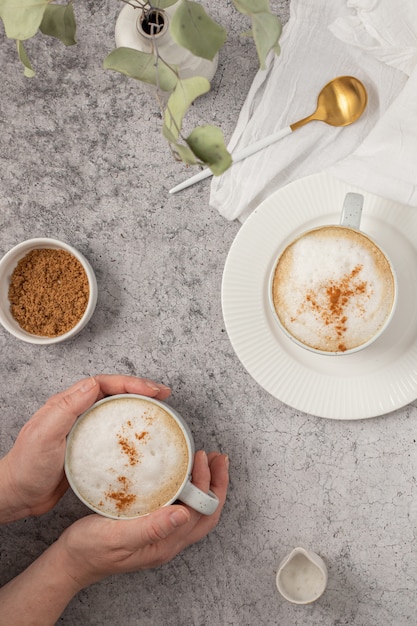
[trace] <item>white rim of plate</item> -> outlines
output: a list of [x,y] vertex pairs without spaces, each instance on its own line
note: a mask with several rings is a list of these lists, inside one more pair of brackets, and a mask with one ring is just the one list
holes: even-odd
[[[386,414],[403,407],[417,398],[417,212],[415,208],[396,203],[343,182],[324,173],[297,180],[276,192],[260,204],[240,229],[230,249],[224,269],[222,285],[222,307],[226,329],[235,352],[248,373],[270,394],[293,408],[319,417],[342,420],[370,418]],[[345,194],[353,190],[365,196],[361,228],[378,242],[390,257],[398,277],[398,304],[392,321],[381,337],[370,346],[357,353],[337,356],[318,355],[299,347],[284,334],[274,319],[268,303],[268,280],[271,269],[279,253],[295,236],[308,229],[328,223],[338,223]]]

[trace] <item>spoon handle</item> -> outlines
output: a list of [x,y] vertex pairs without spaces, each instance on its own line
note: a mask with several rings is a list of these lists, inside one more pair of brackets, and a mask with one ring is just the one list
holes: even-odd
[[[291,126],[287,126],[273,134],[258,141],[232,154],[233,161],[232,165],[237,162],[246,158],[293,132]],[[212,171],[208,167],[190,178],[186,180],[169,190],[169,194],[173,194],[213,175]]]

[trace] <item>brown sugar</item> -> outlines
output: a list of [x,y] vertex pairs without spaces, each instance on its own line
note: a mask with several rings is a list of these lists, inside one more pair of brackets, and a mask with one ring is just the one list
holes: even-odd
[[11,305],[10,309],[13,316],[22,328],[29,333],[47,337],[56,337],[69,331],[80,321],[87,307],[89,296],[89,287],[88,278],[82,265],[71,253],[61,249],[51,249],[46,248],[33,250],[20,260],[12,274],[9,287],[8,296]]

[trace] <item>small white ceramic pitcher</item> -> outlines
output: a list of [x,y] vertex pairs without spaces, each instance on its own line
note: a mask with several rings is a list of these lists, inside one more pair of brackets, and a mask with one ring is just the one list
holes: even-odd
[[293,603],[298,604],[307,604],[315,601],[321,596],[325,589],[327,584],[328,576],[327,568],[323,560],[320,556],[313,552],[300,547],[295,547],[281,562],[278,568],[276,579],[276,583],[278,590],[284,598]]

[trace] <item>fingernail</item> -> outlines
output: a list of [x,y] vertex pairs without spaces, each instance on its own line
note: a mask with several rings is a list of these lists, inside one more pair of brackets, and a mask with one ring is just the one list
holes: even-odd
[[150,381],[146,381],[146,386],[153,391],[160,391],[161,389],[161,387],[155,383],[154,383]]
[[175,509],[170,516],[170,518],[172,525],[172,526],[177,527],[181,526],[188,522],[190,518],[189,514],[187,510],[183,508],[179,509]]
[[79,392],[80,391],[84,393],[89,391],[95,387],[97,383],[94,377],[90,377],[84,381],[83,382],[79,388]]
[[225,456],[225,465],[227,470],[229,470],[230,460],[229,462],[229,458],[226,454]]

